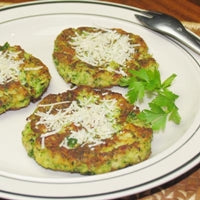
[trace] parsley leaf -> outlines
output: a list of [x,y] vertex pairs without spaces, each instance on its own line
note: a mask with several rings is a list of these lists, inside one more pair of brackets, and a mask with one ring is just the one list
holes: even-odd
[[163,111],[156,113],[158,112],[154,112],[151,110],[146,110],[146,109],[142,111],[138,116],[139,119],[144,121],[152,125],[152,129],[154,130],[158,130],[166,128],[165,127],[165,126],[167,119],[167,114],[165,112],[161,112]]
[[139,113],[137,117],[141,120],[147,123],[151,124],[153,130],[157,130],[164,129],[166,125],[167,120],[170,120],[179,125],[181,118],[178,112],[178,107],[174,104],[178,96],[168,89],[171,85],[177,74],[173,74],[161,83],[160,72],[156,67],[154,70],[141,68],[143,69],[137,70],[131,70],[130,72],[132,76],[127,78],[122,78],[120,85],[123,86],[128,87],[128,91],[126,95],[130,103],[134,103],[139,100],[140,102],[146,94],[151,94],[154,98],[149,104],[149,109],[150,110],[146,109]]
[[139,115],[138,113],[138,118],[142,120],[152,124],[152,128],[153,130],[157,130],[164,129],[166,125],[167,120],[170,120],[177,124],[179,124],[181,119],[180,115],[179,115],[177,106],[175,105],[175,101],[178,97],[178,96],[170,91],[165,89],[164,91],[158,92],[157,96],[149,103],[150,110],[143,110]]
[[137,100],[141,101],[143,98],[145,94],[145,92],[153,92],[159,90],[161,87],[160,74],[158,70],[150,70],[142,68],[143,69],[137,70],[130,70],[130,72],[132,76],[127,78],[123,78],[120,83],[121,86],[126,86],[128,87],[128,91],[127,96],[130,103],[133,103],[137,101]]
[[163,82],[161,87],[163,88],[167,88],[167,87],[171,86],[172,83],[176,76],[176,74],[173,74],[169,77]]

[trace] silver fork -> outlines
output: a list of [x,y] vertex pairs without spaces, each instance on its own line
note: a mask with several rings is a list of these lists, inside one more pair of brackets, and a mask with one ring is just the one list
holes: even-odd
[[151,11],[146,11],[140,10],[142,11],[138,11],[142,14],[135,14],[135,17],[145,26],[153,30],[169,36],[177,40],[185,45],[194,51],[198,54],[200,54],[200,39],[185,29],[181,22],[175,18],[169,15],[162,13]]

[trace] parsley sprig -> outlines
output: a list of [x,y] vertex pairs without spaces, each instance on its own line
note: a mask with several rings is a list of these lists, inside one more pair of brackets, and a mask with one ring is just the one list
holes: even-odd
[[128,91],[126,95],[130,103],[134,103],[137,101],[142,101],[145,95],[149,95],[154,98],[149,104],[149,109],[145,109],[138,114],[137,117],[147,123],[151,125],[153,130],[160,130],[165,128],[167,120],[170,120],[179,125],[181,118],[176,105],[175,102],[178,96],[168,89],[171,85],[177,74],[173,74],[166,79],[165,81],[161,82],[160,71],[156,68],[154,70],[150,69],[145,69],[143,68],[139,70],[130,70],[131,76],[122,79],[120,85],[124,87],[128,87]]

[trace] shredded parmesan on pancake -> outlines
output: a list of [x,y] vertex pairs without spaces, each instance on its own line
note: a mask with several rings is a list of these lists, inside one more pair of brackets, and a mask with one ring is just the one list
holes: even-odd
[[[10,51],[6,50],[8,51],[2,52],[0,50],[0,84],[4,84],[8,83],[12,81],[17,81],[20,71],[20,65],[24,63],[24,59],[18,59],[18,56],[21,51],[16,52]],[[42,66],[39,66],[35,67],[27,67],[23,69],[26,71],[30,71],[39,70],[44,67]]]
[[[131,45],[129,36],[120,34],[115,30],[110,30],[106,29],[106,31],[104,30],[105,32],[100,31],[96,32],[88,32],[86,31],[79,35],[76,31],[76,36],[70,38],[73,40],[70,43],[75,50],[77,55],[76,56],[81,60],[93,66],[109,66],[110,62],[114,62],[122,66],[126,64],[126,62],[130,60],[135,50],[134,47],[139,45],[137,44],[132,44]],[[120,69],[115,71],[117,73],[124,75],[125,72]],[[114,70],[110,67],[105,70],[112,72]]]
[[43,66],[40,66],[36,67],[32,67],[24,68],[25,71],[34,71],[39,70],[43,68]]
[[[77,101],[72,101],[70,105],[66,108],[62,109],[57,109],[57,114],[52,114],[51,112],[54,106],[58,104],[59,102],[55,104],[40,105],[40,107],[45,106],[43,107],[49,106],[49,110],[46,113],[38,111],[34,114],[40,117],[40,120],[35,125],[45,125],[47,132],[41,135],[42,141],[42,148],[46,147],[45,146],[45,137],[58,133],[64,126],[68,125],[73,124],[78,127],[78,131],[72,130],[70,135],[68,139],[72,138],[76,139],[78,144],[82,146],[86,144],[90,147],[100,144],[104,143],[103,139],[104,140],[111,137],[116,132],[116,128],[114,128],[116,121],[113,114],[116,109],[116,99],[106,100],[108,99],[99,100],[101,101],[97,104],[93,102],[90,99],[86,98],[81,101],[82,102],[77,103]],[[67,143],[67,137],[60,144],[61,147],[70,148]],[[61,104],[69,102],[60,102]]]
[[19,70],[19,66],[24,62],[23,59],[17,60],[18,54],[21,52],[13,52],[9,51],[1,52],[0,50],[0,84],[10,83],[8,82],[12,81],[16,81],[18,78]]

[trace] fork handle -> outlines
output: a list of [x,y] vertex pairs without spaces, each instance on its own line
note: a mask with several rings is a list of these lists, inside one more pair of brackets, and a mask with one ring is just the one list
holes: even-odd
[[172,37],[173,37],[184,44],[185,45],[190,48],[198,54],[200,55],[200,39],[185,29],[185,27],[181,25],[182,26],[178,27],[174,33],[175,34],[168,34]]

